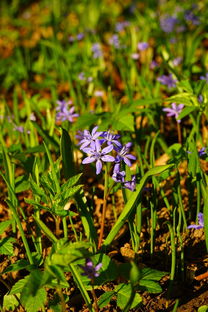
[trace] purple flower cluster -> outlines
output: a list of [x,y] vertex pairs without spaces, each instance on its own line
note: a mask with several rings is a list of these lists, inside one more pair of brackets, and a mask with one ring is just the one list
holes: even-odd
[[109,40],[110,45],[114,46],[114,48],[119,49],[121,48],[121,46],[119,38],[117,34],[114,34]]
[[84,72],[80,72],[78,76],[78,79],[81,81],[88,82],[92,82],[93,81],[93,77],[89,76],[87,77]]
[[75,36],[69,36],[68,40],[70,41],[68,42],[81,41],[84,37],[84,33],[80,33]]
[[56,120],[58,121],[62,121],[62,122],[67,120],[71,122],[71,123],[74,122],[74,118],[78,117],[80,115],[76,113],[75,112],[75,107],[73,106],[69,107],[72,103],[72,101],[65,102],[67,101],[64,100],[60,101],[58,100],[57,102],[58,106],[56,108],[57,113],[56,114]]
[[93,280],[94,278],[99,276],[99,272],[98,272],[102,266],[102,263],[97,264],[99,265],[94,266],[93,262],[88,258],[88,260],[87,258],[84,267],[83,265],[79,265],[82,270],[85,271],[80,275],[86,276],[90,279]]
[[122,22],[117,22],[115,26],[115,30],[118,32],[122,31],[127,27],[128,27],[130,23],[127,21],[120,21]]
[[160,26],[163,31],[167,33],[169,33],[173,32],[175,27],[178,22],[178,19],[176,17],[167,15],[165,16],[163,16],[160,20]]
[[157,78],[157,79],[161,84],[165,85],[169,88],[176,87],[176,84],[177,80],[173,79],[173,78],[172,74],[168,74],[170,75],[163,75]]
[[176,103],[172,103],[171,106],[171,108],[163,108],[162,110],[167,113],[167,117],[171,117],[173,116],[175,117],[177,122],[179,123],[182,121],[177,119],[179,115],[184,107],[184,104],[179,104],[177,107]]
[[139,42],[137,46],[138,48],[138,50],[142,51],[146,50],[149,46],[150,45],[146,42]]
[[[119,141],[120,135],[112,133],[111,131],[98,131],[98,126],[93,128],[91,132],[87,130],[79,131],[76,137],[79,141],[78,145],[82,151],[89,155],[83,159],[82,163],[86,164],[95,162],[96,166],[96,174],[100,174],[102,170],[103,162],[109,162],[114,163],[112,178],[115,182],[119,182],[123,184],[124,187],[134,191],[136,184],[136,178],[133,174],[130,181],[125,181],[126,172],[121,170],[122,164],[125,164],[130,167],[132,163],[136,158],[134,155],[130,154],[130,150],[132,143],[130,142],[124,145]],[[112,155],[110,154],[112,151]]]
[[190,225],[189,224],[188,229],[192,228],[196,229],[200,229],[204,227],[204,218],[203,213],[199,212],[201,213],[198,213],[198,225],[194,224],[195,225]]
[[101,45],[98,43],[94,43],[92,46],[91,50],[93,54],[93,58],[96,59],[101,58],[103,54],[102,52]]

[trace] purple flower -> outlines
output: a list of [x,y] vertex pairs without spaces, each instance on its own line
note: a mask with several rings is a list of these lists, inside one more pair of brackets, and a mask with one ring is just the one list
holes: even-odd
[[24,127],[23,126],[19,126],[15,125],[13,129],[14,130],[20,133],[24,133]]
[[160,26],[163,31],[167,33],[169,33],[173,32],[174,29],[176,24],[178,23],[178,19],[176,17],[170,16],[165,16],[160,19]]
[[34,113],[33,112],[30,114],[30,118],[28,118],[32,121],[36,121],[36,117]]
[[184,17],[187,22],[190,22],[194,25],[199,25],[200,23],[199,18],[191,11],[193,10],[186,10],[184,16]]
[[136,157],[130,154],[129,155],[129,150],[132,145],[132,143],[130,142],[126,144],[122,147],[115,147],[115,149],[117,153],[117,155],[115,159],[115,162],[118,163],[123,160],[127,166],[128,165],[130,167],[132,165],[130,160],[136,160]]
[[95,90],[94,92],[94,96],[99,97],[103,97],[104,95],[104,91],[100,90]]
[[109,145],[118,146],[120,149],[122,146],[122,145],[118,140],[120,137],[120,135],[111,133],[110,131],[104,131],[101,135],[102,138],[103,136],[103,140],[101,140],[102,143],[106,142]]
[[103,54],[101,49],[101,45],[98,43],[94,43],[92,46],[91,50],[93,54],[93,58],[96,59],[100,58],[100,56],[101,58]]
[[128,26],[129,26],[130,23],[127,21],[123,21],[121,22],[117,22],[115,28],[116,31],[118,32],[122,31]]
[[200,229],[204,227],[204,218],[203,213],[199,212],[201,213],[198,213],[198,222],[199,224],[198,225],[194,224],[195,225],[190,225],[189,224],[188,229],[192,228],[196,229]]
[[154,69],[154,68],[158,67],[158,63],[154,60],[153,60],[150,65],[150,69]]
[[200,76],[200,80],[206,80],[206,83],[208,83],[208,74],[207,72],[205,76]]
[[168,74],[170,75],[163,75],[157,78],[157,79],[161,84],[165,85],[169,88],[175,87],[176,85],[177,80],[173,79],[172,74]]
[[132,52],[131,57],[133,60],[138,60],[139,58],[139,54],[137,53],[133,53]]
[[114,162],[115,160],[116,159],[112,156],[110,155],[106,155],[112,151],[113,147],[114,146],[110,145],[102,149],[101,150],[101,145],[99,141],[100,140],[96,140],[94,145],[93,147],[85,148],[82,150],[88,154],[90,155],[82,161],[82,164],[87,164],[96,161],[96,174],[100,174],[100,173],[102,169],[102,161],[105,162]]
[[113,46],[115,47],[113,48],[119,49],[121,47],[119,38],[117,34],[115,34],[110,38],[109,43]]
[[86,79],[84,72],[81,72],[80,74],[79,72],[78,79],[82,81]]
[[102,263],[97,264],[99,265],[94,266],[93,262],[89,259],[86,259],[85,265],[83,266],[84,265],[79,265],[84,272],[80,275],[86,276],[90,279],[93,280],[94,278],[99,276],[99,273],[98,272],[102,266]]
[[125,182],[125,175],[126,175],[125,171],[120,171],[120,163],[116,164],[115,164],[113,172],[112,178],[115,182],[119,182],[121,183]]
[[84,37],[84,33],[79,33],[79,35],[78,33],[76,37],[78,41],[82,40]]
[[73,105],[69,110],[68,106],[73,103],[72,102],[72,101],[65,102],[67,101],[63,100],[61,101],[57,101],[58,106],[56,108],[57,111],[56,118],[57,121],[63,121],[67,120],[71,122],[73,122],[75,118],[79,116],[79,114],[77,114],[73,111],[75,111],[75,107]]
[[97,138],[104,132],[97,132],[98,126],[97,126],[93,128],[91,134],[88,130],[84,130],[83,132],[80,132],[80,130],[78,135],[76,135],[76,138],[80,140],[78,144],[78,145],[82,145],[80,147],[81,150],[86,149],[84,148],[91,146],[89,147],[94,147],[95,145],[95,140],[99,139]]
[[142,51],[146,50],[149,46],[150,45],[146,42],[139,42],[137,46],[140,51]]
[[198,101],[200,104],[203,103],[203,99],[204,100],[202,95],[200,94],[198,97]]
[[136,175],[132,175],[131,178],[131,180],[130,181],[126,181],[124,184],[124,187],[132,191],[135,191],[136,187]]
[[207,155],[206,148],[204,147],[202,147],[198,152],[199,157],[204,157],[202,156]]
[[174,66],[178,66],[182,61],[182,58],[180,57],[178,57],[174,59],[173,60],[172,62]]
[[175,117],[177,122],[180,123],[181,121],[182,120],[177,120],[178,117],[182,110],[184,106],[184,104],[179,104],[177,107],[176,103],[172,103],[171,106],[173,108],[163,108],[162,110],[165,112],[167,112],[167,117],[171,117],[173,116]]
[[80,115],[74,112],[75,111],[75,107],[73,105],[69,110],[66,108],[62,109],[64,110],[59,112],[56,114],[56,120],[58,121],[62,121],[62,122],[67,120],[72,123],[75,120],[73,119],[77,117]]

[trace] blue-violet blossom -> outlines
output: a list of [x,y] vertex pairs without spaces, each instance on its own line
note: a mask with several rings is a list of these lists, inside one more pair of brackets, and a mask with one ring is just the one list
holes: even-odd
[[195,225],[190,225],[189,224],[188,229],[192,228],[196,229],[200,229],[204,227],[204,218],[203,213],[199,212],[198,215],[198,222],[199,224],[198,225],[194,224]]
[[102,266],[102,263],[97,264],[99,265],[94,266],[93,262],[89,259],[86,259],[85,265],[83,266],[84,265],[79,265],[84,272],[82,273],[81,274],[81,275],[86,276],[90,279],[93,280],[94,278],[99,276],[99,272],[98,272]]
[[100,140],[95,140],[95,143],[93,147],[85,148],[82,150],[85,152],[88,154],[89,154],[89,156],[83,159],[82,164],[86,164],[94,162],[96,162],[96,174],[99,175],[102,169],[102,161],[105,162],[114,162],[115,160],[116,159],[112,156],[107,154],[111,152],[113,148],[113,145],[110,145],[102,149],[101,150],[101,145],[99,141]]
[[167,112],[167,116],[170,117],[174,116],[175,117],[177,122],[179,123],[182,121],[177,119],[182,110],[184,106],[184,104],[182,104],[176,105],[176,103],[172,103],[171,106],[171,108],[163,108],[162,110],[165,112]]

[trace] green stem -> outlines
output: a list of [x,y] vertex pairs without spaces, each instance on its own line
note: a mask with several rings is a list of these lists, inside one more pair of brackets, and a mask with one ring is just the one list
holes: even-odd
[[30,250],[29,245],[26,238],[21,222],[17,213],[16,208],[15,208],[10,200],[8,200],[6,201],[10,208],[14,217],[15,221],[20,232],[20,234],[22,238],[23,243],[25,248],[28,259],[30,263],[30,264],[34,264],[31,251]]
[[170,282],[168,292],[169,296],[171,294],[173,283],[175,275],[176,261],[176,254],[175,237],[174,232],[171,224],[169,223],[171,222],[167,222],[167,223],[169,230],[170,234],[171,248],[171,265]]
[[86,304],[88,308],[91,312],[95,312],[95,311],[92,305],[91,300],[86,290],[82,281],[78,272],[73,264],[70,264],[69,266],[73,277],[78,287],[79,288],[83,298],[84,298]]
[[98,243],[98,249],[100,249],[100,246],[101,248],[104,232],[105,221],[106,213],[107,204],[108,188],[108,176],[107,163],[105,166],[105,183],[104,190],[103,207],[101,219],[101,225],[99,238]]

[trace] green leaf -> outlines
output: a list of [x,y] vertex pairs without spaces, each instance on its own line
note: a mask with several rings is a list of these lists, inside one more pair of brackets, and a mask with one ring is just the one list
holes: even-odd
[[27,268],[27,267],[31,265],[30,264],[27,260],[23,259],[16,261],[15,263],[8,266],[2,273],[2,274],[10,272],[17,271]]
[[3,232],[11,225],[11,220],[5,220],[7,221],[2,221],[0,224],[0,235],[4,233]]
[[15,308],[19,306],[19,303],[17,299],[14,295],[9,294],[5,294],[3,298],[3,309],[5,309],[7,311],[15,311]]
[[20,280],[14,284],[10,291],[10,293],[11,295],[21,293],[29,278],[29,275],[27,276],[23,279]]
[[46,299],[46,291],[42,287],[43,274],[40,270],[36,269],[31,272],[22,290],[20,300],[22,304],[25,308],[27,312],[37,312],[39,308],[42,308]]
[[179,115],[177,119],[180,120],[185,117],[189,115],[194,111],[198,109],[198,107],[194,106],[186,106],[186,108],[185,106]]
[[83,129],[87,127],[88,128],[92,125],[96,123],[97,125],[98,119],[99,118],[97,114],[87,113],[88,114],[84,114],[79,117],[78,118],[76,122],[75,124],[74,122],[73,128],[74,130],[78,130]]
[[157,282],[150,280],[141,279],[139,283],[139,288],[141,288],[146,290],[151,293],[158,293],[162,292],[162,290],[161,286]]
[[36,122],[32,122],[32,123],[37,130],[40,135],[44,140],[47,144],[50,144],[54,146],[55,150],[58,150],[59,149],[59,145],[54,138],[49,135],[48,132],[48,131],[42,129],[41,126],[39,126]]
[[119,114],[117,115],[113,115],[112,122],[112,128],[115,130],[122,131],[134,131],[134,119],[133,115],[128,114],[124,116],[119,116]]
[[[132,288],[130,284],[120,284],[116,287],[115,291],[117,292],[117,305],[118,305],[120,309],[124,309],[124,308],[127,304],[130,298],[132,290]],[[133,301],[131,305],[130,309],[134,308],[139,304],[143,301],[142,300],[141,296],[137,293],[136,293]]]
[[61,190],[64,191],[73,186],[77,183],[80,178],[82,174],[81,172],[80,174],[78,174],[70,178],[63,184],[62,183]]
[[110,291],[103,293],[100,297],[98,301],[98,305],[100,309],[104,307],[108,304],[115,293],[114,291]]
[[168,273],[164,272],[163,272],[150,268],[143,268],[141,271],[141,279],[144,280],[151,280],[158,281],[164,276]]
[[73,176],[75,171],[73,157],[73,151],[71,138],[66,130],[62,128],[62,132],[60,145],[61,157],[62,155],[63,169],[64,177],[67,179],[72,176]]
[[13,244],[15,241],[15,239],[11,237],[6,237],[0,240],[0,254],[12,256],[10,255],[13,255]]
[[204,305],[200,307],[199,307],[197,311],[198,312],[208,312],[208,305]]
[[129,199],[124,208],[121,214],[113,227],[105,240],[102,246],[106,246],[110,244],[118,233],[121,228],[127,220],[134,207],[137,202],[144,187],[148,180],[151,176],[159,174],[172,167],[173,167],[172,163],[171,165],[158,166],[150,169],[149,171],[145,173],[145,174],[140,181],[140,183],[136,185],[136,190]]
[[21,302],[22,304],[25,308],[27,312],[35,312],[39,311],[40,308],[44,308],[44,304],[46,300],[47,296],[45,289],[41,288],[43,289],[38,289],[35,295],[36,296],[31,296],[28,292],[26,297],[25,293],[21,298]]
[[50,256],[50,264],[53,265],[66,266],[75,261],[82,258],[86,258],[89,254],[88,248],[92,245],[91,244],[86,242],[83,242],[79,241],[81,242],[70,243],[66,243],[63,245],[59,245],[59,242],[58,242],[56,251],[51,253],[53,254],[51,255]]

